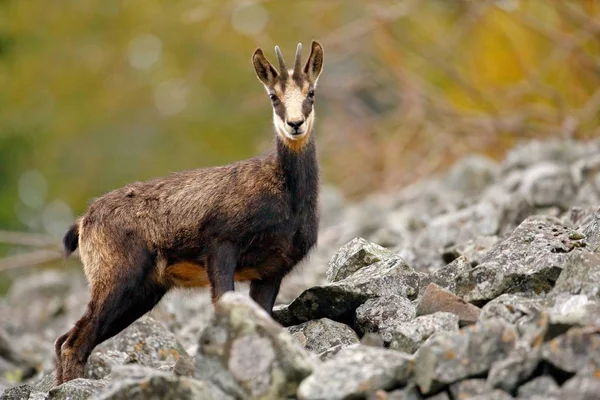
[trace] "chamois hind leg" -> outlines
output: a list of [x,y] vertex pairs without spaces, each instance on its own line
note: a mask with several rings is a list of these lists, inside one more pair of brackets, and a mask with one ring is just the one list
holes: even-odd
[[238,250],[230,242],[226,242],[216,245],[212,250],[208,260],[207,273],[211,287],[211,292],[212,302],[215,303],[225,292],[234,290],[234,283],[238,254]]
[[260,280],[252,280],[250,286],[250,297],[271,315],[272,313],[272,309],[279,291],[282,279],[282,277],[276,277],[272,278],[267,278]]
[[[153,260],[148,253],[142,260],[138,259],[138,264],[125,266],[119,269],[119,276],[115,276],[110,280],[96,283],[92,282],[92,289],[91,298],[86,311],[71,330],[57,340],[57,369],[56,384],[61,384],[67,381],[83,376],[84,368],[88,358],[94,348],[99,344],[120,332],[155,306],[166,292],[166,287],[153,281],[153,276],[149,273]],[[62,340],[60,348],[58,346]]]

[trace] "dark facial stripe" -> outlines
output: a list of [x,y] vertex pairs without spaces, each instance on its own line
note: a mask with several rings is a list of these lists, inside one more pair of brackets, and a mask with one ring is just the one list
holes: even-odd
[[305,98],[302,104],[302,112],[305,118],[307,118],[309,116],[313,109],[314,100],[308,97],[306,98]]
[[285,107],[282,101],[278,100],[277,101],[277,102],[273,104],[273,108],[277,116],[283,121],[285,121],[286,111]]

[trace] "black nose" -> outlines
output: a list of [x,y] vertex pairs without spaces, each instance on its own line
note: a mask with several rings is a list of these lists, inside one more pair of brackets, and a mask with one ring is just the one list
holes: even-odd
[[300,120],[298,121],[287,121],[287,124],[291,127],[296,130],[304,123],[304,120]]

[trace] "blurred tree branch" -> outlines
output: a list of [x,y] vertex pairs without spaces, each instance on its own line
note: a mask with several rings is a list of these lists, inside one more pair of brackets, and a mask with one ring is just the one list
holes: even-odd
[[0,259],[0,271],[28,267],[32,267],[60,260],[64,255],[60,242],[49,236],[41,234],[0,230],[0,243],[16,246],[32,247],[37,249],[19,254],[8,256]]
[[3,271],[27,267],[33,267],[57,261],[63,258],[63,252],[56,250],[42,249],[20,254],[10,256],[0,259],[0,271]]

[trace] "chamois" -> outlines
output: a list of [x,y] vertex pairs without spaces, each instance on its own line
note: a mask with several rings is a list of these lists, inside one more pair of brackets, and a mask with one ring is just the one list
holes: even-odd
[[258,78],[264,85],[272,104],[276,146],[274,152],[228,165],[182,172],[146,182],[136,182],[108,193],[92,202],[87,211],[67,232],[63,240],[66,257],[78,248],[92,295],[86,311],[70,330],[56,340],[56,385],[82,376],[89,355],[97,345],[117,334],[154,307],[171,288],[210,287],[213,303],[225,292],[234,290],[234,281],[250,281],[250,296],[270,314],[282,280],[307,254],[317,241],[319,176],[314,133],[315,114],[313,110],[317,82],[323,66],[323,48],[313,40],[309,57],[303,68],[301,64],[302,45],[298,45],[293,68],[288,69],[279,49],[275,47],[280,71],[274,68],[259,48],[253,53],[252,62]]

